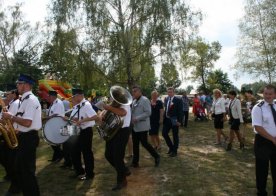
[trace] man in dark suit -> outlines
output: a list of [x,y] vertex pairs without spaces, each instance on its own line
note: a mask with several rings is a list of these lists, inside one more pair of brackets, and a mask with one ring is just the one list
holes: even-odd
[[[164,104],[165,110],[164,114],[163,129],[162,134],[164,138],[169,149],[168,153],[170,157],[174,157],[177,156],[177,151],[179,143],[179,127],[181,123],[182,117],[182,111],[183,105],[181,99],[174,96],[174,88],[170,86],[167,90],[168,97],[165,98]],[[173,136],[173,143],[169,136],[169,133],[172,128]]]

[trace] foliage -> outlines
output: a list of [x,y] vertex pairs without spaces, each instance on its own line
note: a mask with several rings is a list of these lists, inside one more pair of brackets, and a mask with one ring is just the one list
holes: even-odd
[[166,92],[167,87],[174,87],[175,89],[179,87],[181,84],[181,80],[180,82],[178,71],[176,70],[176,66],[174,64],[164,63],[162,66],[160,78],[159,92],[162,93]]
[[[61,30],[66,32],[69,29],[75,29],[77,37],[77,45],[81,47],[83,52],[90,55],[92,60],[88,61],[89,63],[84,62],[83,66],[77,65],[78,70],[83,73],[89,78],[92,72],[96,70],[102,77],[102,81],[105,85],[109,86],[113,84],[117,84],[131,88],[132,85],[137,84],[143,85],[147,88],[153,88],[156,81],[154,70],[157,57],[164,56],[169,59],[175,58],[174,54],[180,49],[183,45],[195,32],[201,19],[201,14],[192,12],[189,7],[183,1],[177,0],[172,1],[168,0],[159,0],[155,1],[139,0],[141,1],[129,0],[124,1],[118,0],[109,0],[105,1],[99,0],[88,1],[82,0],[52,0],[51,5],[51,15],[49,18],[49,25],[51,29]],[[82,87],[84,81],[80,81]],[[55,64],[51,64],[48,66],[55,66]],[[76,74],[78,72],[71,72]]]
[[211,44],[207,43],[201,38],[197,38],[197,39],[189,43],[189,45],[186,50],[183,50],[182,57],[182,64],[183,68],[187,70],[191,69],[191,75],[190,79],[194,79],[195,80],[200,81],[201,87],[203,91],[207,91],[206,80],[209,72],[211,71],[214,66],[214,62],[219,59],[219,54],[221,50],[221,46],[219,42],[212,42]]
[[267,84],[267,82],[260,80],[260,81],[248,84],[243,84],[241,87],[241,93],[243,93],[243,94],[248,90],[252,90],[254,94],[261,93],[262,89],[263,91],[264,86],[268,85]]
[[232,84],[228,77],[228,74],[223,72],[220,68],[209,73],[206,80],[206,85],[205,92],[204,89],[205,88],[201,85],[198,89],[198,91],[203,91],[203,92],[208,93],[212,92],[213,89],[219,89],[224,93],[226,93],[233,88]]
[[[37,54],[31,54],[23,50],[21,50],[16,53],[15,53],[13,58],[12,59],[11,65],[6,68],[5,71],[0,74],[0,89],[5,89],[7,84],[15,84],[16,79],[17,80],[20,73],[27,74],[29,75],[37,81],[38,80],[42,78],[42,71],[37,65],[38,58],[32,58],[37,56]],[[36,87],[35,85],[34,89],[34,91]]]
[[275,10],[276,8],[276,0],[246,0],[245,11],[245,15],[241,21],[239,27],[241,33],[239,41],[239,49],[237,53],[238,61],[235,66],[236,69],[246,73],[252,74],[257,77],[264,76],[266,80],[271,84],[276,75],[276,33],[276,19],[275,21],[276,14]]
[[195,88],[191,85],[188,85],[185,90],[187,94],[191,94],[189,93]]
[[30,27],[30,24],[25,20],[21,11],[22,4],[16,4],[15,6],[11,6],[6,9],[0,10],[0,72],[0,88],[5,89],[7,84],[14,84],[18,77],[19,73],[27,73],[37,79],[41,76],[41,70],[37,67],[39,67],[38,60],[38,55],[39,49],[41,45],[41,40],[37,38],[39,37],[37,32],[39,25],[34,28]]

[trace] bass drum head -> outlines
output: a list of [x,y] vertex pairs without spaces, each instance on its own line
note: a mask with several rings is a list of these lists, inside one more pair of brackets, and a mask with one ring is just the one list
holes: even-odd
[[54,117],[50,119],[45,123],[45,124],[43,128],[43,136],[46,141],[47,142],[51,144],[57,145],[55,144],[61,144],[65,142],[69,139],[70,136],[64,136],[60,134],[60,129],[67,125],[67,121],[66,121],[61,117]]

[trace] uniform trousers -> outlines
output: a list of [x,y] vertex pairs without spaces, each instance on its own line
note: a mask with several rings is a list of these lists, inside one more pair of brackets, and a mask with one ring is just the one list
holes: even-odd
[[273,184],[273,195],[276,195],[276,146],[270,141],[258,134],[256,134],[255,139],[254,146],[256,170],[256,179],[257,195],[262,196],[266,196],[267,194],[266,187],[269,168],[269,162],[270,164],[271,172]]
[[115,169],[117,173],[117,182],[118,184],[122,182],[125,179],[126,175],[125,176],[127,169],[124,162],[125,151],[128,140],[130,133],[130,128],[128,127],[126,127],[124,128],[119,129],[115,136],[109,141],[106,142],[105,156],[108,161]]
[[15,172],[12,176],[12,180],[9,192],[15,187],[19,187],[21,189],[24,196],[38,196],[40,195],[39,188],[35,174],[36,168],[36,149],[38,146],[39,142],[38,131],[34,130],[29,131],[25,133],[26,132],[19,132],[18,137],[18,147],[15,154],[14,168],[14,172]]
[[7,159],[8,154],[9,150],[8,152],[8,146],[7,148],[6,143],[2,137],[1,135],[0,138],[0,166],[1,164],[4,168],[6,173],[6,176],[4,177],[8,177],[9,179],[10,175],[8,167],[9,165]]
[[[166,143],[169,148],[169,151],[172,152],[177,153],[177,151],[179,144],[179,127],[177,126],[173,126],[171,120],[172,119],[166,118],[165,117],[163,125],[163,129],[162,133],[164,140],[165,138]],[[172,128],[173,138],[173,143],[169,136],[169,133]]]
[[132,131],[133,149],[133,158],[132,163],[134,164],[138,164],[139,162],[139,144],[141,141],[142,146],[150,153],[152,157],[157,158],[159,157],[158,153],[155,150],[148,142],[148,131],[136,132],[133,129]]
[[66,166],[71,167],[72,165],[72,158],[71,154],[72,150],[72,143],[70,139],[70,137],[66,142],[62,144],[62,149],[64,161],[63,165]]
[[[92,127],[89,127],[85,129],[81,129],[80,133],[74,146],[72,149],[72,159],[73,165],[77,175],[81,175],[86,174],[86,176],[91,177],[95,176],[94,175],[94,158],[92,150],[92,140],[93,136]],[[85,168],[85,170],[82,166],[81,157],[82,154],[84,162]]]
[[63,153],[61,149],[61,146],[59,145],[51,145],[52,148],[54,152],[53,151],[52,161],[55,161],[63,158]]

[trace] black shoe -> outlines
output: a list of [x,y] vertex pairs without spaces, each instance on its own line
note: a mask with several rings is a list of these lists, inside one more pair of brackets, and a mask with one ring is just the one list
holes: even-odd
[[176,157],[177,155],[177,153],[176,152],[172,152],[172,153],[168,155],[171,157]]
[[130,166],[130,167],[137,168],[139,167],[139,164],[137,163],[132,163]]
[[94,178],[94,174],[90,175],[80,175],[78,176],[79,180],[83,181],[86,180],[92,180]]
[[230,142],[227,146],[226,151],[231,151],[232,147],[232,144]]
[[174,151],[170,150],[166,153],[169,155]]
[[116,191],[121,189],[127,186],[127,181],[126,180],[122,181],[124,182],[118,183],[112,188],[112,191]]
[[64,158],[58,158],[52,161],[54,163],[58,163]]
[[68,169],[72,168],[72,165],[61,165],[60,168],[63,169]]
[[158,167],[160,163],[160,156],[159,156],[155,158],[155,167]]
[[130,170],[127,168],[126,167],[125,176],[130,176],[131,174]]

